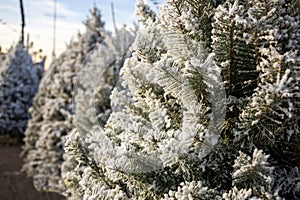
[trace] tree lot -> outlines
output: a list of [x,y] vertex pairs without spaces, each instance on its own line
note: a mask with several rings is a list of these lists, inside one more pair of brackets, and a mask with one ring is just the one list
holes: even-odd
[[[224,1],[166,0],[156,15],[142,0],[138,0],[136,7],[140,22],[144,27],[137,35],[130,49],[132,55],[123,62],[110,62],[113,49],[100,47],[88,59],[98,60],[100,54],[106,56],[98,61],[99,67],[83,63],[82,50],[74,51],[77,47],[74,43],[50,70],[43,83],[49,87],[48,78],[53,84],[44,91],[45,98],[36,97],[31,113],[34,117],[26,133],[25,150],[27,154],[25,168],[35,180],[35,185],[42,190],[56,190],[76,198],[83,199],[293,199],[300,198],[299,172],[300,148],[299,117],[300,119],[300,1],[276,0]],[[78,69],[86,69],[79,80],[83,90],[79,89],[75,100],[78,110],[77,114],[71,101],[75,75]],[[98,70],[103,74],[95,84],[93,76],[85,75]],[[35,115],[33,110],[43,108],[38,104],[47,105],[43,115]],[[91,43],[78,39],[79,43],[87,53]],[[96,96],[84,105],[84,98]],[[110,99],[103,102],[103,97],[110,94]],[[106,71],[101,66],[118,66],[110,68]],[[108,78],[115,77],[119,70],[120,79]],[[84,93],[85,89],[98,93]],[[73,129],[77,122],[77,131]],[[128,37],[121,37],[120,42]],[[65,145],[65,156],[62,149]],[[92,107],[95,102],[100,103]]]

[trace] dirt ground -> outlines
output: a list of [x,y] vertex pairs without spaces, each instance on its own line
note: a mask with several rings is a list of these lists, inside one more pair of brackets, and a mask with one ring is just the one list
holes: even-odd
[[35,190],[31,179],[26,176],[26,174],[21,172],[22,161],[20,157],[21,149],[21,144],[17,142],[12,144],[4,144],[0,141],[0,200],[63,200],[63,197],[55,193],[41,193]]

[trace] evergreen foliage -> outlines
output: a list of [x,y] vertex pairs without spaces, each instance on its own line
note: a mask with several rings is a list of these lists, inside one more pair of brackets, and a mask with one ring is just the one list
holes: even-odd
[[59,184],[61,170],[60,167],[62,161],[64,137],[73,129],[74,125],[73,121],[74,111],[74,107],[72,103],[73,91],[73,87],[76,81],[76,68],[80,68],[80,58],[81,60],[80,49],[74,41],[50,66],[43,78],[37,95],[34,100],[33,105],[30,109],[30,112],[33,117],[29,122],[28,127],[26,131],[24,140],[25,144],[23,147],[25,158],[25,162],[22,169],[25,170],[28,176],[32,176],[36,188],[41,191],[49,190],[54,191],[58,191],[62,188]]
[[106,38],[94,48],[93,52],[85,58],[84,65],[77,73],[77,81],[75,91],[74,99],[76,123],[77,130],[83,134],[88,132],[95,126],[99,125],[103,127],[107,120],[111,112],[110,105],[110,101],[109,97],[113,88],[118,83],[120,69],[126,57],[128,57],[128,50],[134,39],[134,31],[130,31],[123,27],[111,36]]
[[[121,71],[121,84],[123,88],[114,88],[111,97],[112,106],[117,109],[110,115],[104,129],[93,131],[86,138],[81,138],[75,133],[68,138],[66,149],[74,154],[79,163],[85,163],[86,167],[81,178],[71,181],[71,188],[81,192],[82,199],[97,198],[146,199],[164,198],[164,193],[177,188],[180,184],[190,184],[201,189],[202,183],[192,180],[197,177],[191,166],[211,152],[219,137],[218,131],[209,126],[209,122],[215,125],[213,121],[218,121],[223,115],[215,115],[220,111],[217,106],[212,106],[210,97],[214,97],[221,91],[218,78],[219,71],[213,60],[213,54],[208,54],[200,42],[191,35],[186,36],[182,30],[170,29],[166,26],[160,27],[162,20],[168,20],[163,13],[155,20],[145,20],[147,28],[139,33],[132,47],[132,57],[127,59]],[[213,191],[204,189],[203,193],[207,193],[208,197],[212,197]],[[137,5],[138,9],[143,6],[140,0]],[[178,39],[176,48],[173,48],[175,39]],[[175,8],[167,4],[166,10]],[[143,19],[149,19],[146,14]],[[145,9],[139,9],[144,13]],[[167,33],[163,37],[162,33]],[[189,39],[186,44],[185,39]]]
[[[212,46],[213,50],[216,54],[216,60],[222,71],[223,76],[226,81],[225,83],[226,92],[228,96],[233,96],[238,98],[251,95],[252,94],[246,94],[253,90],[256,86],[257,73],[256,68],[256,48],[252,42],[246,41],[243,36],[247,34],[250,35],[253,31],[248,27],[242,25],[246,24],[245,19],[241,19],[247,14],[247,9],[246,9],[236,1],[232,4],[227,1],[224,5],[220,5],[215,11],[212,34],[212,39],[213,41]],[[256,38],[252,39],[256,41]],[[247,45],[248,42],[251,45]]]
[[[134,40],[136,31],[129,30],[124,27],[116,31],[116,33],[111,37],[105,38],[104,43],[99,44],[89,57],[87,57],[85,67],[80,70],[77,74],[77,80],[78,78],[76,93],[74,98],[75,110],[75,120],[76,132],[72,134],[76,134],[77,147],[76,155],[85,160],[85,163],[80,162],[78,163],[74,158],[74,153],[70,152],[68,148],[74,148],[72,143],[68,144],[64,156],[65,161],[62,165],[62,176],[64,180],[63,183],[68,187],[74,184],[78,186],[84,172],[86,166],[96,166],[94,162],[87,155],[87,151],[84,146],[81,145],[81,140],[92,130],[97,130],[105,125],[106,122],[112,111],[110,104],[110,95],[114,87],[120,87],[117,85],[120,70],[125,60],[129,55],[128,50]],[[77,189],[76,191],[72,191],[71,194],[72,198],[76,198],[80,194],[82,189]],[[86,186],[79,186],[81,187],[86,188]]]
[[20,42],[6,54],[1,56],[0,67],[0,135],[8,135],[12,136],[23,137],[30,115],[27,111],[32,104],[33,99],[38,89],[40,79],[38,76],[38,71],[34,66],[32,62],[31,57],[26,49],[25,50]]
[[[270,167],[268,161],[268,156],[263,154],[262,150],[255,149],[252,158],[248,156],[241,152],[239,156],[235,159],[235,164],[233,165],[234,169],[232,176],[233,180],[233,189],[229,192],[229,196],[234,194],[237,189],[239,194],[242,191],[248,191],[247,193],[251,194],[251,198],[272,199],[272,194],[270,194],[271,190],[272,175],[273,167]],[[240,198],[244,195],[238,195],[237,198]],[[222,195],[228,197],[226,193]]]
[[[154,13],[142,0],[138,0],[136,6],[138,15],[145,28],[139,32],[131,48],[132,55],[124,61],[117,87],[106,86],[110,78],[114,71],[99,69],[105,75],[96,84],[85,81],[79,84],[84,88],[111,93],[110,99],[105,106],[109,107],[107,115],[101,107],[96,107],[101,114],[88,110],[93,102],[81,106],[83,94],[78,90],[79,95],[75,100],[79,113],[77,122],[80,126],[66,138],[65,149],[69,158],[77,161],[76,166],[63,177],[69,192],[81,199],[294,199],[300,199],[299,171],[300,163],[300,84],[299,29],[300,18],[299,1],[269,0],[229,0],[225,1],[166,0],[159,13]],[[98,51],[107,55],[105,63],[110,61],[109,53],[101,52],[106,50],[99,47]],[[101,125],[93,126],[99,120]],[[91,60],[98,60],[91,55]]]
[[25,161],[23,168],[29,176],[33,177],[34,184],[37,189],[41,191],[56,191],[60,192],[64,191],[64,187],[61,181],[61,166],[63,162],[63,145],[65,141],[65,136],[72,131],[75,126],[74,116],[75,114],[75,108],[73,103],[74,87],[77,81],[77,72],[84,67],[86,56],[90,54],[96,47],[98,43],[102,43],[105,37],[109,35],[104,29],[99,10],[95,6],[91,12],[91,18],[88,18],[85,23],[86,27],[86,31],[83,35],[79,33],[76,41],[71,41],[66,50],[61,54],[59,58],[54,61],[46,72],[41,82],[38,94],[35,98],[29,113],[33,116],[29,123],[25,135],[23,150]]
[[279,29],[279,33],[277,37],[279,41],[278,46],[280,47],[280,51],[278,52],[283,53],[289,51],[295,51],[298,56],[300,55],[299,49],[300,47],[300,25],[299,21],[300,21],[299,17],[300,7],[300,1],[298,0],[286,0],[288,1],[284,1],[283,7],[282,9],[283,15],[279,17],[278,21]]

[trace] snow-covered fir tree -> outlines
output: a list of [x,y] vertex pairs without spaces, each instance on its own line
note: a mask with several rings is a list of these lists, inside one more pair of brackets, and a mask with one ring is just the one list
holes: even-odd
[[126,60],[120,74],[121,87],[116,88],[112,91],[111,100],[113,110],[104,128],[93,130],[83,139],[77,131],[70,135],[66,143],[66,150],[74,155],[83,168],[81,176],[76,179],[69,179],[68,189],[76,191],[84,199],[300,199],[299,171],[300,149],[300,86],[299,29],[299,1],[269,0],[258,0],[248,1],[238,0],[216,1],[166,0],[159,13],[155,13],[141,0],[137,0],[137,12],[145,29],[140,31],[132,47],[132,56]]
[[[129,55],[129,48],[134,40],[136,31],[125,27],[116,30],[112,37],[105,38],[104,43],[99,44],[93,52],[87,59],[85,67],[80,70],[77,75],[78,82],[76,86],[77,87],[74,100],[75,106],[75,124],[76,130],[75,134],[80,138],[85,138],[88,133],[92,130],[98,130],[105,125],[107,120],[111,113],[110,94],[114,87],[121,87],[118,84],[120,70],[125,60]],[[73,153],[67,152],[64,155],[65,162],[62,165],[62,176],[64,180],[64,184],[68,186],[80,180],[86,166],[86,163],[78,162],[80,163],[74,162],[75,158]],[[80,196],[80,190],[79,189],[71,192],[71,198],[73,199]],[[78,148],[82,148],[79,145]]]
[[[148,27],[139,33],[132,47],[133,54],[131,58],[127,60],[121,70],[122,84],[123,88],[114,88],[111,98],[112,104],[115,108],[103,130],[92,132],[85,141],[76,134],[71,135],[67,144],[67,149],[75,153],[80,162],[85,162],[87,166],[83,174],[83,178],[73,182],[73,186],[79,186],[83,199],[94,198],[138,198],[142,199],[149,198],[159,198],[165,192],[180,184],[186,177],[188,182],[189,165],[187,160],[200,159],[206,156],[217,142],[219,135],[218,131],[213,129],[213,123],[222,117],[221,112],[216,105],[211,106],[208,94],[212,97],[222,94],[219,77],[220,72],[213,61],[213,55],[208,53],[203,47],[204,43],[198,37],[192,39],[199,30],[189,30],[193,25],[188,16],[183,17],[181,21],[187,21],[187,27],[177,30],[177,26],[169,28],[167,23],[172,22],[176,25],[177,15],[168,18],[163,14],[168,14],[175,10],[176,5],[170,3],[165,7],[165,11],[158,18],[140,1],[137,6],[139,12],[143,12],[143,21]],[[184,10],[189,11],[188,5],[183,5]],[[211,126],[208,121],[212,121]]]
[[20,42],[15,47],[10,49],[10,51],[4,56],[0,56],[4,58],[3,61],[0,61],[0,135],[8,135],[12,136],[23,137],[30,115],[28,111],[32,104],[33,99],[38,89],[40,79],[37,72],[36,68],[34,68],[31,57],[28,52]]
[[42,79],[38,94],[35,98],[30,111],[32,118],[29,122],[25,135],[23,150],[23,154],[25,158],[25,162],[23,168],[29,176],[33,177],[34,184],[37,189],[41,191],[56,191],[60,192],[64,191],[64,187],[61,181],[61,167],[63,160],[63,145],[65,141],[65,137],[75,126],[74,119],[75,113],[75,109],[73,101],[74,93],[74,87],[77,82],[77,74],[85,65],[87,56],[92,53],[98,44],[102,43],[106,37],[110,37],[108,32],[104,30],[104,24],[101,18],[100,12],[95,5],[91,12],[91,16],[85,21],[86,31],[82,34],[79,33],[76,39],[71,41],[67,48],[57,59],[53,61]]
[[119,30],[110,37],[105,38],[102,43],[98,44],[91,54],[85,60],[85,66],[80,69],[77,73],[77,81],[75,90],[76,94],[74,96],[76,122],[77,132],[86,133],[94,127],[100,125],[102,128],[111,112],[110,105],[110,101],[109,97],[113,88],[117,84],[119,77],[119,71],[128,55],[128,50],[134,39],[135,35],[135,31],[131,31],[125,27]]

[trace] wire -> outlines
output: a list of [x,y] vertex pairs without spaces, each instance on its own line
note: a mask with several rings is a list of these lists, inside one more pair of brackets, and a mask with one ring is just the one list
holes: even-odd
[[52,55],[54,59],[56,56],[56,51],[55,53],[56,49],[56,25],[57,9],[57,0],[54,0],[54,8],[53,23],[53,48]]

